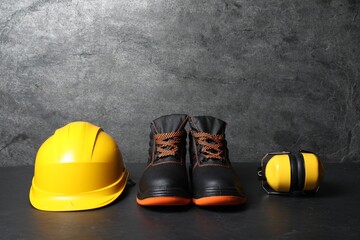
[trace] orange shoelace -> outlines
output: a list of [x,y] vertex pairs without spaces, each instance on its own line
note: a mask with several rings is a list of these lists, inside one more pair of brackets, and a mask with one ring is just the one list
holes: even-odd
[[204,153],[206,159],[217,159],[222,160],[223,149],[223,145],[224,135],[214,135],[207,133],[203,132],[199,132],[197,133],[193,133],[193,136],[198,139],[198,144],[202,145],[203,146],[200,152]]
[[178,132],[173,132],[165,133],[155,134],[155,142],[157,146],[158,157],[175,156],[178,150],[178,146],[181,141],[181,137],[185,134],[185,131],[176,131]]

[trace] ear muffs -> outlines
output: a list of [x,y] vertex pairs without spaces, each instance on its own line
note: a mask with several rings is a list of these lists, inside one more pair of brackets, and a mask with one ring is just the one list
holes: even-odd
[[320,182],[323,177],[323,166],[320,160],[314,153],[305,151],[299,151],[298,153],[282,152],[269,153],[264,156],[261,162],[261,166],[259,169],[258,174],[261,178],[263,187],[268,194],[285,194],[299,192],[305,193],[316,192],[318,191]]

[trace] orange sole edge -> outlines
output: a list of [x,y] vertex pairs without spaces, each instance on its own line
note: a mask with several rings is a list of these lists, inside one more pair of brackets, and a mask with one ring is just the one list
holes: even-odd
[[195,199],[193,198],[192,200],[195,205],[202,206],[215,206],[234,205],[240,205],[245,203],[246,202],[246,198],[245,197],[231,196],[208,196],[210,197],[205,197],[197,199]]
[[187,198],[177,197],[152,197],[150,198],[142,199],[136,198],[136,201],[139,205],[144,206],[177,206],[186,205],[190,204],[191,200],[192,199]]

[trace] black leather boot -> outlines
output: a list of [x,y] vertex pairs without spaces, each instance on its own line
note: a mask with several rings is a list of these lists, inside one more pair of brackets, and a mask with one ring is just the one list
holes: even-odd
[[185,161],[186,157],[186,142],[187,134],[184,128],[188,120],[188,115],[180,114],[174,114],[157,118],[151,123],[151,127],[149,147],[149,156],[147,166],[142,175],[138,185],[137,199],[137,203],[144,206],[186,205],[192,201],[189,192],[189,187]]
[[190,169],[190,178],[192,182],[193,197],[193,201],[196,205],[203,206],[228,205],[236,205],[245,203],[246,199],[238,176],[232,167],[229,159],[228,152],[227,143],[225,139],[225,132],[226,124],[224,121],[208,116],[197,116],[190,118],[189,122],[191,126],[189,136],[190,143],[189,144],[190,160],[191,164]]

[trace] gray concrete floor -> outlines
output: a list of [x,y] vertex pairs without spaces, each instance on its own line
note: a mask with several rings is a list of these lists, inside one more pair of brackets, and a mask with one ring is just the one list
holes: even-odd
[[[191,205],[185,207],[169,208],[146,208],[138,206],[135,201],[136,191],[136,186],[129,186],[119,199],[109,206],[95,210],[76,212],[45,212],[34,209],[29,202],[28,195],[34,168],[29,166],[0,168],[0,239],[151,239],[283,239],[360,239],[360,209],[358,205],[360,201],[360,189],[357,185],[360,181],[360,164],[325,164],[325,179],[318,193],[314,197],[274,196],[269,196],[264,193],[256,176],[257,164],[251,163],[237,163],[233,166],[241,176],[248,199],[247,205],[240,207],[218,208],[201,208]],[[142,173],[145,164],[130,163],[128,167],[133,181],[137,183]]]

